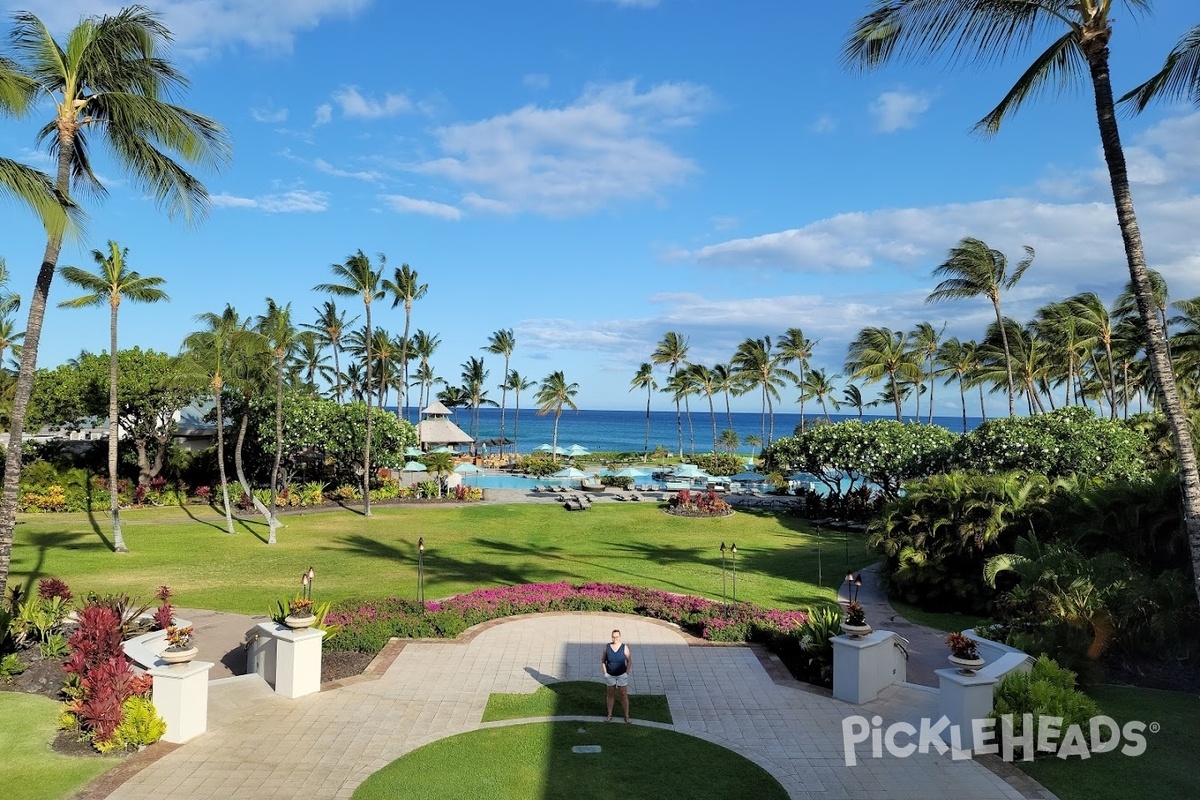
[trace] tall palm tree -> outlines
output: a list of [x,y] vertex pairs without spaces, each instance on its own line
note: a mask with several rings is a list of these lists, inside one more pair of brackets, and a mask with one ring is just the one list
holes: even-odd
[[[101,138],[115,156],[115,167],[126,172],[137,186],[173,215],[197,221],[208,207],[208,196],[202,184],[173,155],[189,165],[220,166],[230,152],[224,132],[215,121],[163,100],[186,86],[186,78],[161,54],[171,35],[155,14],[135,5],[110,16],[86,18],[67,34],[67,48],[61,47],[38,17],[24,12],[15,14],[12,37],[16,60],[0,62],[0,86],[33,86],[38,99],[51,101],[53,113],[39,135],[56,161],[54,189],[58,197],[71,202],[73,185],[83,184],[87,192],[102,196],[105,190],[92,169],[87,145]],[[47,243],[30,302],[25,338],[9,424],[3,499],[0,505],[0,595],[6,589],[20,480],[23,430],[36,367],[45,310],[64,235],[65,223],[47,225]],[[0,112],[18,111],[9,90]],[[14,175],[10,161],[3,168],[9,186]],[[27,175],[37,189],[45,188],[35,176]],[[43,210],[52,210],[52,203],[41,203]]]
[[805,394],[802,388],[816,342],[806,337],[801,329],[792,327],[786,330],[778,344],[781,364],[787,365],[796,362],[798,366],[796,384],[801,390],[799,397],[801,431],[805,426]]
[[412,337],[410,343],[411,349],[410,358],[415,355],[419,360],[420,384],[419,400],[417,412],[418,416],[426,401],[432,398],[432,388],[437,379],[429,360],[440,345],[440,337],[435,334],[430,334],[419,328]]
[[405,322],[400,357],[405,395],[397,405],[398,418],[403,418],[403,411],[407,403],[408,367],[410,356],[409,348],[410,344],[409,338],[412,306],[415,301],[424,297],[428,289],[428,284],[419,283],[418,272],[405,263],[399,268],[394,270],[393,277],[389,280],[384,280],[383,285],[384,290],[393,296],[392,308],[403,303],[405,310]]
[[480,407],[484,405],[495,406],[496,402],[487,398],[485,385],[490,371],[485,368],[484,359],[476,357],[470,357],[467,362],[461,364],[463,387],[468,397],[472,416],[471,431],[472,438],[479,439],[479,415]]
[[719,390],[714,371],[702,364],[693,364],[689,370],[693,377],[697,393],[705,396],[709,405],[713,437],[713,452],[717,453],[718,441],[718,431],[715,407],[713,397]]
[[800,387],[802,395],[810,399],[816,399],[820,404],[827,423],[831,421],[827,403],[832,405],[836,411],[840,408],[840,404],[834,395],[836,388],[832,382],[841,376],[837,374],[828,377],[824,370],[816,369],[810,369]]
[[645,435],[643,457],[643,462],[647,461],[649,452],[650,422],[651,399],[653,391],[659,388],[653,374],[653,364],[644,361],[639,367],[637,372],[631,382],[630,391],[637,389],[645,389],[647,393],[647,399],[645,419]]
[[544,378],[540,384],[534,400],[539,404],[538,414],[543,415],[554,412],[554,420],[551,454],[557,461],[557,439],[559,423],[564,405],[577,412],[578,408],[573,399],[578,393],[578,383],[567,383],[563,371],[555,371]]
[[[1065,302],[1073,315],[1082,334],[1090,340],[1104,354],[1106,361],[1106,370],[1102,371],[1093,354],[1093,363],[1110,407],[1110,415],[1113,420],[1117,418],[1115,363],[1113,357],[1113,344],[1114,328],[1112,318],[1102,300],[1094,292],[1084,292],[1070,298]],[[1103,375],[1107,371],[1107,380]]]
[[110,311],[109,400],[109,434],[108,449],[109,487],[114,551],[118,553],[128,552],[121,529],[118,481],[118,313],[122,299],[140,303],[153,303],[170,298],[160,287],[165,281],[163,277],[147,276],[127,269],[128,249],[120,247],[116,241],[108,240],[108,253],[94,249],[91,254],[98,267],[95,274],[73,266],[63,267],[60,271],[66,282],[83,290],[85,295],[59,303],[62,308],[83,308],[108,304]]
[[[657,365],[668,365],[668,376],[673,377],[678,370],[681,364],[685,364],[690,345],[688,338],[674,331],[666,333],[652,354],[651,361]],[[678,445],[680,455],[684,452],[683,440],[682,415],[679,399],[676,400]]]
[[317,386],[316,381],[318,376],[327,377],[334,374],[334,370],[329,366],[330,357],[324,353],[323,336],[316,331],[306,330],[297,334],[296,339],[296,345],[290,368],[294,368],[302,378],[304,383],[313,394],[317,394]]
[[518,452],[519,441],[520,393],[538,385],[533,381],[525,378],[515,370],[510,370],[505,384],[507,389],[514,392],[514,401],[515,405],[513,450],[514,454]]
[[277,544],[277,502],[279,483],[279,474],[283,445],[283,410],[282,406],[284,379],[288,363],[296,347],[298,332],[291,319],[291,304],[279,305],[274,299],[267,297],[267,311],[257,318],[256,329],[263,337],[271,353],[274,367],[275,425],[274,455],[270,481],[270,511],[268,546]]
[[688,422],[690,451],[694,457],[695,451],[695,442],[694,427],[690,412],[690,396],[697,392],[697,383],[690,364],[686,368],[676,371],[663,386],[663,391],[671,395],[674,402],[683,403],[684,415]]
[[735,453],[740,444],[740,438],[735,429],[728,428],[723,430],[720,435],[720,445],[725,451],[731,454]]
[[761,440],[769,446],[773,439],[774,401],[780,399],[779,387],[785,385],[785,379],[797,382],[797,375],[781,365],[779,355],[773,352],[771,338],[767,336],[757,339],[747,338],[737,348],[730,364],[736,376],[748,389],[757,387],[761,395]]
[[727,422],[726,427],[733,430],[731,412],[730,396],[735,388],[735,377],[729,364],[719,363],[712,367],[714,384],[723,395],[725,401]]
[[956,337],[952,337],[940,345],[937,355],[937,363],[942,366],[935,374],[946,378],[944,386],[957,381],[959,387],[962,410],[962,429],[965,434],[968,428],[965,389],[966,382],[975,370],[976,362],[974,342],[963,343]]
[[850,382],[843,390],[842,404],[847,405],[856,410],[860,421],[863,417],[864,408],[872,404],[865,401],[862,395],[860,387]]
[[366,384],[364,395],[366,402],[366,415],[363,460],[363,485],[364,515],[370,518],[370,484],[371,480],[370,449],[372,434],[372,358],[369,349],[372,326],[371,309],[372,301],[384,298],[384,293],[380,287],[381,273],[386,264],[386,256],[379,254],[380,269],[374,269],[369,258],[360,249],[347,257],[343,263],[335,263],[329,266],[336,279],[343,282],[319,284],[312,290],[347,297],[359,297],[364,305],[366,322],[365,337],[368,348],[366,355]]
[[17,293],[10,291],[9,286],[10,274],[5,259],[0,256],[0,316],[6,316],[18,310],[20,306],[20,297]]
[[[1042,89],[1064,88],[1087,75],[1094,100],[1097,123],[1133,289],[1146,331],[1146,349],[1153,379],[1175,443],[1183,498],[1183,512],[1193,564],[1194,591],[1200,599],[1200,475],[1188,421],[1176,384],[1164,332],[1153,307],[1153,298],[1116,115],[1109,64],[1114,0],[1089,0],[1069,3],[1062,0],[882,0],[858,22],[844,50],[846,61],[870,68],[896,57],[923,60],[944,52],[953,64],[998,61],[1049,34],[1056,37],[977,127],[990,133],[998,131],[1006,118]],[[1200,72],[1194,57],[1200,49],[1200,33],[1194,28],[1173,51],[1157,81],[1153,77],[1141,94],[1146,103],[1157,94],[1185,91],[1195,100],[1196,77]],[[1148,0],[1124,0],[1133,9],[1148,8]]]
[[892,389],[888,395],[895,405],[896,420],[902,420],[901,394],[903,382],[916,380],[921,374],[921,368],[916,362],[914,352],[907,347],[906,337],[903,332],[881,327],[868,327],[861,330],[855,339],[850,344],[845,368],[852,380],[861,378],[871,382],[887,379]]
[[1015,416],[1015,400],[1014,385],[1011,373],[1011,356],[1001,310],[1001,293],[1013,287],[1033,262],[1034,249],[1025,245],[1026,257],[1009,273],[1008,258],[1001,252],[989,247],[979,239],[964,237],[950,252],[948,260],[934,270],[933,276],[943,278],[926,299],[927,303],[984,296],[992,302],[1002,340],[1008,374],[1009,416]]
[[[921,381],[928,383],[930,395],[928,405],[928,424],[932,425],[934,413],[935,363],[941,340],[941,336],[945,331],[945,323],[939,331],[931,324],[927,322],[920,322],[910,334],[911,343],[918,356],[926,365],[926,369]],[[919,423],[919,412],[916,419]],[[920,387],[918,387],[918,397],[920,393]]]
[[335,382],[335,396],[339,404],[343,402],[343,387],[339,355],[342,348],[343,335],[348,327],[357,321],[357,317],[347,321],[345,311],[339,311],[334,300],[326,300],[320,308],[314,307],[317,316],[314,323],[302,323],[303,327],[318,334],[323,345],[328,345],[332,351]]
[[15,352],[19,350],[25,333],[15,330],[15,323],[8,314],[0,314],[0,362],[2,362],[5,352],[11,349]]
[[[500,329],[491,334],[488,345],[482,348],[488,352],[504,356],[504,375],[508,377],[510,359],[515,347],[515,336],[512,329]],[[507,380],[503,380],[500,386],[502,392],[500,426],[501,454],[504,450],[506,404],[507,392]]]

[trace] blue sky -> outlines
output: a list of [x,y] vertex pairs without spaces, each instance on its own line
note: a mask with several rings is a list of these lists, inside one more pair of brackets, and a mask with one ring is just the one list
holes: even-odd
[[[1084,90],[1034,102],[991,139],[971,135],[970,126],[993,106],[1032,57],[968,73],[899,65],[861,76],[839,66],[840,44],[867,2],[734,4],[683,0],[534,0],[513,4],[489,2],[398,3],[379,0],[218,0],[150,3],[177,35],[174,56],[193,83],[182,104],[218,119],[231,133],[235,158],[221,174],[201,174],[215,202],[208,219],[192,231],[165,218],[103,156],[95,163],[111,195],[90,205],[86,237],[65,247],[61,263],[92,268],[90,251],[112,238],[130,250],[130,267],[166,279],[172,303],[121,308],[121,344],[176,351],[197,314],[233,304],[243,315],[262,313],[267,295],[292,304],[295,319],[308,322],[323,298],[310,288],[331,278],[328,266],[358,249],[416,269],[430,290],[413,308],[413,325],[442,337],[433,365],[452,382],[497,328],[514,328],[517,345],[511,366],[535,381],[557,369],[578,384],[581,408],[641,408],[643,393],[629,391],[630,378],[668,329],[689,336],[693,361],[727,361],[740,340],[800,327],[818,343],[813,364],[840,373],[847,343],[866,324],[908,329],[921,320],[947,324],[947,334],[978,339],[991,316],[985,300],[925,306],[933,269],[963,235],[977,236],[1017,259],[1024,243],[1037,248],[1035,264],[1005,302],[1007,314],[1025,319],[1042,303],[1089,289],[1110,302],[1127,279],[1089,95]],[[1200,295],[1200,112],[1160,106],[1121,125],[1150,265],[1165,274],[1175,298]],[[1200,20],[1180,2],[1161,2],[1151,18],[1115,17],[1113,82],[1120,93],[1154,72],[1183,31]],[[106,348],[108,312],[50,309],[39,363],[54,366],[84,350]],[[13,289],[28,296],[44,242],[24,211],[8,203],[0,213]],[[30,0],[3,7],[33,11],[61,32],[84,15],[117,10],[116,2]],[[0,151],[33,164],[47,163],[33,148],[37,120],[0,124]],[[377,308],[373,321],[398,335],[404,328],[403,310]],[[939,413],[957,414],[954,392],[938,392]],[[504,362],[488,354],[491,384],[499,384]],[[758,410],[758,397],[736,399],[739,410]],[[75,295],[56,281],[53,303]]]

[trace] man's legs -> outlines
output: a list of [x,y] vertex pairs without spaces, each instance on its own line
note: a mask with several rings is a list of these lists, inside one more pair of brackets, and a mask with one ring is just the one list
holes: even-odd
[[607,712],[606,721],[611,721],[613,710],[615,690],[615,686],[608,686],[606,692],[606,702]]
[[631,722],[629,707],[628,687],[623,685],[620,689],[620,693],[623,711],[626,722]]

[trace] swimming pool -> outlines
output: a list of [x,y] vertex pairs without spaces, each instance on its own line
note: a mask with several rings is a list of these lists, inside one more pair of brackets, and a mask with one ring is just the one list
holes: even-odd
[[[564,485],[573,488],[578,488],[579,480],[570,481],[550,477],[542,478],[530,478],[511,475],[489,474],[463,476],[463,484],[485,489],[508,489],[530,491],[535,487]],[[647,478],[634,481],[637,486],[650,486],[657,490],[663,490],[667,486],[662,482]],[[702,490],[707,487],[695,484],[687,488]],[[671,482],[672,489],[678,488],[675,482]]]

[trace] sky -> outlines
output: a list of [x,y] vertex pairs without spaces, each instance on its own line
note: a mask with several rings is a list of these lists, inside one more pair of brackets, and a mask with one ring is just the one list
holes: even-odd
[[[176,35],[172,56],[192,85],[176,102],[218,120],[233,141],[233,160],[220,172],[198,172],[214,201],[206,219],[192,229],[167,218],[98,147],[95,166],[110,195],[88,201],[85,235],[66,245],[59,263],[94,269],[90,253],[112,239],[129,249],[129,268],[165,278],[171,303],[121,306],[120,344],[176,352],[200,314],[233,305],[243,316],[264,312],[267,296],[291,305],[296,322],[311,322],[326,297],[312,288],[333,279],[329,267],[358,250],[387,256],[387,273],[407,262],[429,289],[413,306],[412,325],[442,339],[431,363],[453,384],[467,359],[482,355],[489,370],[489,398],[499,401],[504,360],[481,351],[494,331],[511,328],[517,342],[510,367],[536,382],[557,369],[577,385],[579,408],[644,409],[644,392],[630,389],[632,377],[668,330],[687,336],[693,362],[728,362],[739,342],[800,327],[816,344],[812,366],[841,374],[848,342],[867,324],[906,330],[925,320],[960,338],[981,338],[993,312],[985,298],[926,305],[934,269],[964,235],[979,238],[1019,261],[1024,244],[1036,249],[1034,265],[1004,300],[1005,313],[1023,321],[1044,303],[1089,290],[1111,303],[1128,279],[1090,95],[1084,87],[1031,102],[993,138],[971,131],[1034,57],[1025,52],[1002,64],[954,71],[940,64],[892,65],[865,74],[843,67],[839,53],[855,18],[870,9],[867,0],[820,3],[762,0],[753,4],[688,0],[544,0],[422,3],[375,0],[182,0],[148,3]],[[1163,274],[1175,299],[1200,295],[1200,111],[1161,104],[1120,122],[1149,265]],[[1160,0],[1151,16],[1134,16],[1118,3],[1111,46],[1113,83],[1118,95],[1149,77],[1197,16],[1184,2]],[[38,364],[53,367],[85,350],[107,350],[108,310],[48,309]],[[28,298],[45,243],[39,228],[23,207],[0,204],[0,252],[11,272],[10,288]],[[30,10],[61,34],[85,15],[115,12],[121,5],[105,0],[0,0],[3,11]],[[44,105],[29,120],[0,122],[0,153],[47,169],[35,132],[48,119]],[[373,306],[373,322],[399,336],[405,315],[387,302]],[[956,392],[940,391],[937,413],[959,414]],[[58,279],[51,292],[51,305],[79,294]],[[757,393],[734,399],[735,410],[758,411]],[[795,389],[783,391],[784,410],[798,401]],[[348,298],[338,302],[354,317],[362,308]],[[996,394],[988,402],[999,412],[1008,400]]]

